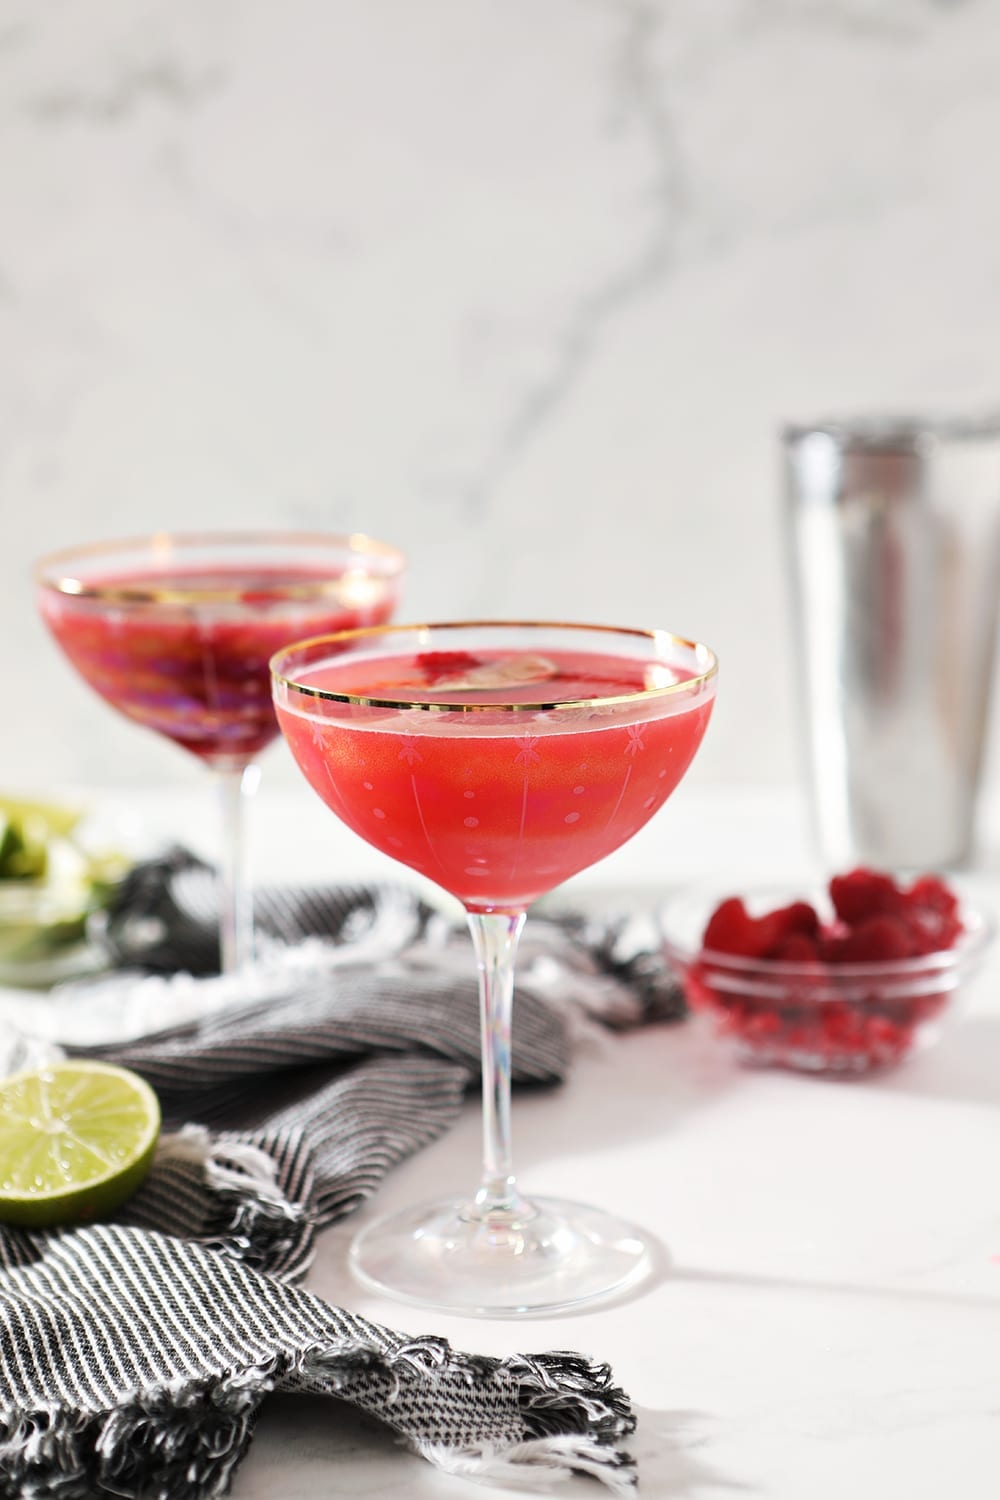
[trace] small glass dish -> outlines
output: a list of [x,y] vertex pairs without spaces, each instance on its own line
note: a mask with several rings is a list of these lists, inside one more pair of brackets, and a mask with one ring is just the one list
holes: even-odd
[[[835,964],[816,961],[796,962],[751,958],[701,948],[707,921],[719,903],[734,891],[720,889],[692,891],[667,902],[659,913],[664,949],[693,1010],[707,1012],[714,1021],[716,1034],[732,1042],[740,1061],[807,1072],[848,1076],[891,1067],[936,1038],[943,1017],[959,991],[977,970],[995,934],[995,920],[959,890],[962,933],[954,947],[914,958]],[[825,923],[833,914],[826,891],[769,888],[740,893],[751,916],[758,916],[795,900],[809,900]]]

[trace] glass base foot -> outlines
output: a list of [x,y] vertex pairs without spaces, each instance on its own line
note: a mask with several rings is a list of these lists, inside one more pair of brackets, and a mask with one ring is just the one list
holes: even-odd
[[485,1213],[470,1202],[459,1200],[426,1203],[376,1220],[357,1236],[349,1253],[352,1270],[367,1287],[407,1302],[459,1314],[499,1318],[553,1313],[613,1295],[640,1281],[653,1266],[652,1250],[636,1227],[600,1210],[560,1200],[542,1199],[521,1203],[516,1211]]

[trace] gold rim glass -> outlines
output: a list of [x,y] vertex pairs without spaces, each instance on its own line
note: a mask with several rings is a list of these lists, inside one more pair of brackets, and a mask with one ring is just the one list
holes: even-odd
[[[475,620],[409,625],[386,625],[339,632],[298,642],[273,655],[270,665],[273,680],[277,686],[314,699],[378,709],[438,713],[546,713],[638,704],[676,695],[697,696],[710,688],[719,668],[715,654],[705,645],[664,631],[564,622],[493,620]],[[632,658],[640,651],[651,672],[650,684],[635,692],[589,698],[506,701],[499,690],[477,690],[474,697],[413,698],[342,692],[318,687],[299,679],[303,671],[340,658],[344,652],[371,649],[371,660],[392,654],[393,645],[405,636],[428,649],[433,635],[475,631],[504,633],[545,631],[548,641],[583,632],[620,649],[611,653]],[[692,675],[661,683],[654,680],[657,669],[670,673],[680,667]]]
[[[269,530],[195,533],[161,532],[62,549],[44,555],[34,567],[36,585],[65,595],[127,605],[163,605],[245,604],[245,591],[236,586],[158,584],[147,575],[161,569],[165,574],[179,567],[228,565],[235,556],[244,554],[274,568],[300,566],[308,558],[318,567],[326,560],[344,569],[336,577],[289,581],[274,587],[274,599],[305,600],[339,594],[345,577],[371,576],[388,581],[402,577],[406,560],[401,550],[361,533],[344,534]],[[144,577],[131,583],[124,575],[141,565]]]
[[648,1237],[626,1220],[587,1205],[522,1197],[513,1174],[510,1130],[513,975],[517,943],[529,904],[629,840],[670,796],[696,752],[709,718],[716,685],[717,661],[708,647],[664,631],[560,622],[479,620],[357,629],[300,641],[271,657],[273,691],[282,731],[303,774],[334,814],[368,842],[449,892],[465,906],[479,972],[484,1151],[479,1191],[465,1199],[448,1198],[377,1219],[362,1230],[351,1248],[351,1266],[365,1285],[423,1306],[494,1317],[552,1312],[606,1297],[644,1278],[654,1261]]
[[222,966],[227,972],[245,967],[253,957],[252,904],[245,865],[243,805],[257,783],[256,757],[277,735],[267,662],[275,647],[315,630],[384,622],[393,610],[406,563],[399,549],[365,535],[275,530],[152,533],[60,549],[40,558],[34,571],[39,607],[49,629],[80,676],[119,713],[196,755],[216,773],[223,815],[220,903]]

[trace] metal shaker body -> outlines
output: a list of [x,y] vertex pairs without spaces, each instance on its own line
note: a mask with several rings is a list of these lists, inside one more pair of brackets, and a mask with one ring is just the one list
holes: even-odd
[[832,865],[866,862],[888,868],[947,867],[966,863],[971,853],[991,685],[1000,583],[1000,421],[963,423],[889,422],[790,428],[785,434],[788,517],[800,687],[813,804],[821,852]]

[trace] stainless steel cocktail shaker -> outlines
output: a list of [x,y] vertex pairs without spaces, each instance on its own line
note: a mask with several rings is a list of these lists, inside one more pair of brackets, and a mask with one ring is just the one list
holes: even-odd
[[1000,416],[971,421],[871,421],[789,428],[784,433],[788,523],[802,713],[818,837],[822,854],[834,866],[863,861],[891,868],[957,866],[970,858],[991,682],[1000,587]]

